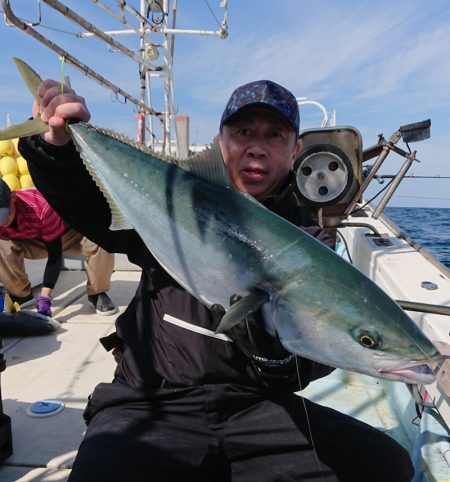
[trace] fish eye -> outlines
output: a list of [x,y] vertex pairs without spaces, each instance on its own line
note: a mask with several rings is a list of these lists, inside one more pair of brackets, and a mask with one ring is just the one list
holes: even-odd
[[359,344],[365,348],[373,349],[377,348],[380,344],[381,340],[381,338],[378,333],[374,332],[360,331],[354,335],[356,335],[355,337]]
[[378,341],[374,339],[374,338],[367,334],[362,334],[364,335],[360,335],[359,340],[362,346],[366,347],[367,348],[374,348],[378,346]]

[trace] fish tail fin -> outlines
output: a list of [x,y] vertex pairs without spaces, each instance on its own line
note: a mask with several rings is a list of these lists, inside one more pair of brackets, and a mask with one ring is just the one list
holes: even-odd
[[20,310],[20,306],[17,302],[13,302],[9,294],[5,292],[4,297],[4,310],[6,313],[10,313],[19,312]]
[[[0,140],[4,140],[34,135],[43,133],[49,131],[49,126],[41,120],[39,116],[34,119],[30,119],[20,124],[12,125],[0,131]],[[30,91],[39,104],[40,99],[37,93],[39,85],[42,81],[41,77],[25,62],[13,56],[13,60],[17,67],[22,78]]]

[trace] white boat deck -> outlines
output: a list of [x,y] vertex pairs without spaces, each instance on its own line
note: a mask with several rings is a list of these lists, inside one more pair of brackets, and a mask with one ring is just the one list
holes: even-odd
[[[15,338],[4,338],[3,350],[8,368],[1,374],[1,383],[4,413],[11,417],[14,452],[0,468],[0,481],[5,482],[66,481],[85,429],[82,413],[90,393],[98,382],[112,380],[114,365],[113,357],[103,349],[97,339],[112,332],[117,315],[108,317],[96,315],[88,305],[84,290],[85,280],[84,271],[71,270],[62,272],[55,291],[54,306],[54,316],[62,325],[61,329],[52,334],[39,337]],[[399,424],[399,419],[390,406],[383,385],[375,379],[339,371],[310,385],[305,391],[308,397],[320,403],[331,406],[367,422],[391,435],[411,451],[413,436],[417,434],[417,426],[411,423],[406,429]],[[141,272],[124,267],[113,274],[110,295],[122,312],[133,297]],[[44,418],[31,417],[27,412],[32,403],[45,399],[54,399],[62,401],[66,407],[58,413]],[[405,408],[412,420],[415,414],[412,399]],[[397,390],[407,390],[403,384],[389,384]]]
[[[56,287],[53,303],[54,318],[62,324],[61,329],[52,334],[39,337],[3,338],[3,350],[7,368],[1,375],[1,383],[4,413],[11,417],[13,437],[13,455],[7,459],[0,469],[1,482],[24,481],[67,481],[68,474],[85,429],[82,413],[89,394],[98,382],[112,380],[114,365],[113,357],[102,348],[98,339],[114,330],[115,319],[125,308],[134,294],[140,275],[139,271],[114,271],[109,295],[121,311],[115,316],[101,316],[96,314],[88,304],[85,292],[85,273],[80,270],[62,271]],[[44,399],[54,399],[62,401],[65,407],[60,413],[44,418],[37,418],[29,416],[27,410],[33,402]]]

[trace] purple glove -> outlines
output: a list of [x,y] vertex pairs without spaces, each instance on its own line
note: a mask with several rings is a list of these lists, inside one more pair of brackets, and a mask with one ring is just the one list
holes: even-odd
[[37,298],[36,308],[38,313],[51,317],[52,316],[51,307],[51,300],[50,298],[45,296],[39,295]]

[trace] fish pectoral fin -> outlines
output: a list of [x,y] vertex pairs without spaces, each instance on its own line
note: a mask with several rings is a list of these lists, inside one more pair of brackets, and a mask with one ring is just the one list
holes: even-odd
[[226,312],[215,332],[216,334],[223,333],[231,329],[237,324],[254,313],[269,300],[269,294],[263,291],[259,290],[253,292],[242,298],[231,306]]
[[28,120],[20,124],[12,125],[0,131],[0,140],[5,140],[17,138],[30,136],[47,132],[50,129],[48,125],[39,118],[41,117],[36,117],[38,118]]

